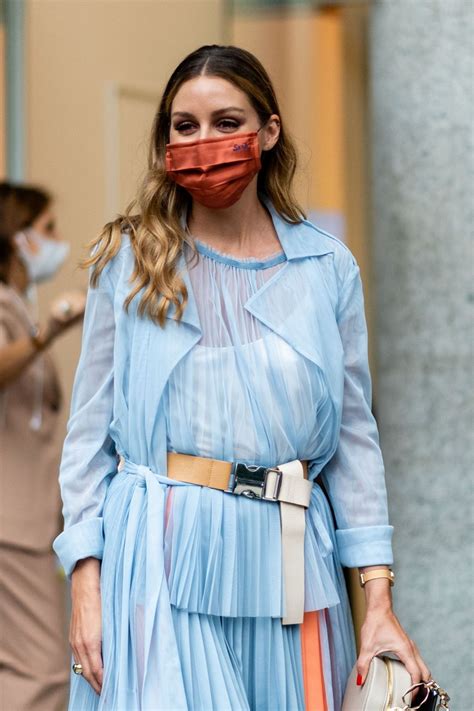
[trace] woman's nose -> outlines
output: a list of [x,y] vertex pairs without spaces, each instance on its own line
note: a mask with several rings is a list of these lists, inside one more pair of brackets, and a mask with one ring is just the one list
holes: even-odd
[[214,134],[213,135],[213,130],[211,126],[201,126],[199,137],[202,141],[202,139],[212,138]]

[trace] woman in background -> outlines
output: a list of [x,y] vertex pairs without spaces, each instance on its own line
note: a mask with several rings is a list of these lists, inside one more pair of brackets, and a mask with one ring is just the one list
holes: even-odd
[[68,672],[65,656],[67,645],[64,577],[59,574],[51,544],[61,525],[60,499],[57,480],[59,450],[57,437],[62,395],[55,364],[48,349],[58,336],[82,318],[85,297],[80,291],[64,294],[52,304],[48,322],[39,328],[37,321],[35,285],[52,277],[68,256],[69,245],[58,237],[50,194],[39,188],[0,183],[0,471],[1,491],[0,550],[1,587],[0,592],[0,689],[1,707],[7,711],[63,711],[67,702]]

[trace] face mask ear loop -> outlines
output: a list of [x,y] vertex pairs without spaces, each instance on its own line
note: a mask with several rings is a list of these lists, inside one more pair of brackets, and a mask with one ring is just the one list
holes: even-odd
[[21,230],[16,233],[15,237],[18,244],[24,247],[28,247],[28,241],[27,236],[25,230]]
[[[18,258],[26,269],[27,274],[29,279],[29,266],[27,261],[25,257],[25,252],[29,249],[28,240],[26,232],[26,228],[19,231],[15,234],[14,239],[17,247],[16,252]],[[32,299],[29,290],[30,289],[31,279],[26,289],[26,295],[29,302],[33,300]]]

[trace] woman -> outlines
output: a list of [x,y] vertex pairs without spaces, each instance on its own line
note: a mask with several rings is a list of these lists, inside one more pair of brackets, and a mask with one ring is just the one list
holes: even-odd
[[51,278],[67,257],[69,245],[60,239],[56,227],[51,196],[43,190],[32,187],[0,183],[0,424],[1,498],[0,563],[2,583],[0,590],[1,639],[0,646],[0,682],[2,707],[11,711],[62,711],[67,701],[69,674],[64,661],[67,645],[64,577],[60,577],[51,543],[60,530],[61,503],[57,478],[60,450],[58,427],[62,397],[55,364],[47,348],[82,316],[85,298],[81,292],[64,294],[52,304],[50,319],[38,329],[34,297],[36,283]]
[[[361,281],[357,264],[347,247],[305,220],[291,192],[296,163],[294,147],[283,125],[271,82],[257,58],[240,48],[212,45],[195,50],[178,65],[167,83],[153,126],[148,172],[137,199],[124,216],[105,226],[85,264],[91,268],[83,341],[60,472],[66,529],[53,544],[72,582],[71,642],[74,666],[69,709],[148,709],[339,709],[347,677],[355,659],[354,638],[342,566],[385,569],[393,562],[383,466],[376,426],[370,410],[370,382]],[[377,577],[366,584],[367,609],[358,664],[362,684],[372,655],[383,648],[398,652],[416,682],[430,673],[392,611],[388,578]],[[329,503],[316,477],[321,474],[339,526],[335,532]]]

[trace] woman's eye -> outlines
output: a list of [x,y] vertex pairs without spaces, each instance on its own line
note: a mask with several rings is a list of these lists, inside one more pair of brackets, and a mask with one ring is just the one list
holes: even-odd
[[194,125],[187,121],[181,123],[174,127],[179,132],[184,132],[190,129],[192,129],[193,126]]
[[222,119],[218,124],[219,128],[224,128],[224,130],[232,130],[238,128],[239,124],[240,123],[236,121],[231,119]]

